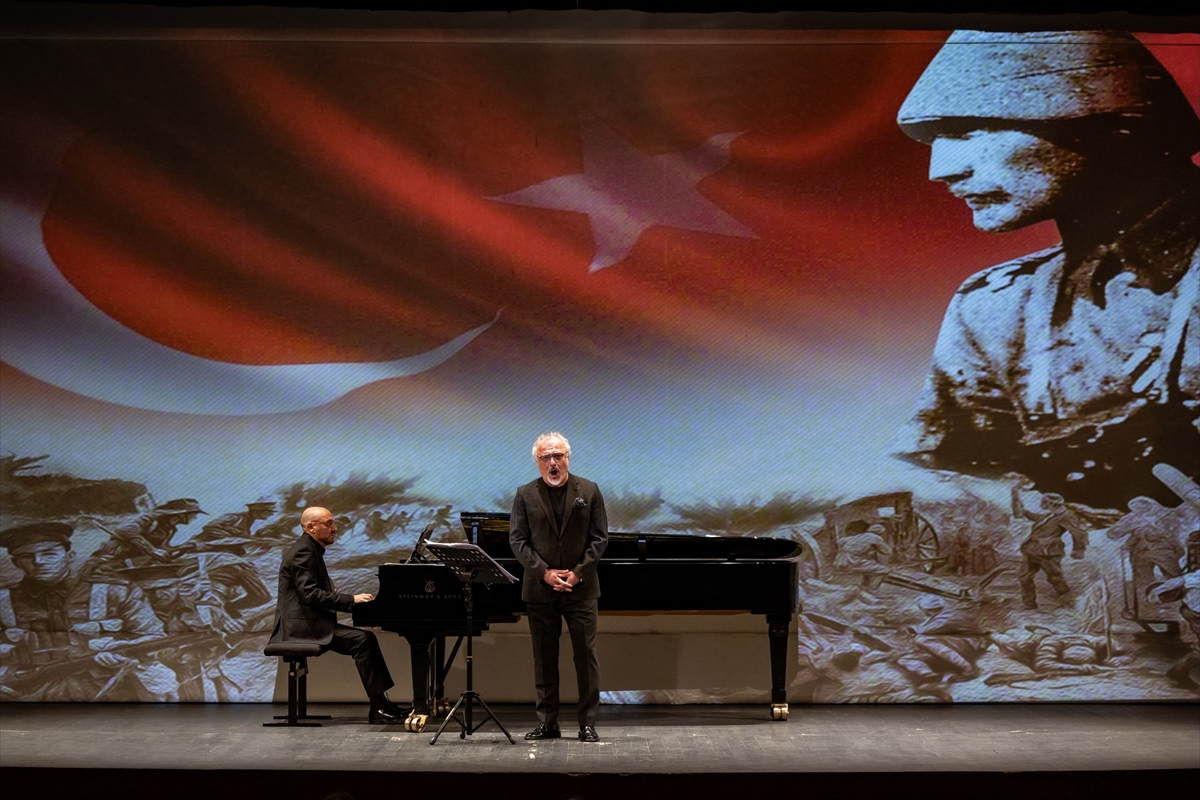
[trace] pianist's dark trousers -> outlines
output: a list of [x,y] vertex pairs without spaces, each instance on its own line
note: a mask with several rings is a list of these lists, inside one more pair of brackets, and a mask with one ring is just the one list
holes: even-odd
[[335,626],[331,642],[326,649],[336,653],[353,657],[363,685],[369,697],[383,693],[394,685],[384,658],[374,633],[339,624]]
[[537,699],[536,709],[540,722],[557,724],[559,708],[559,645],[562,621],[565,620],[571,640],[578,686],[578,724],[594,726],[599,702],[599,668],[595,650],[598,610],[598,599],[577,599],[564,592],[553,603],[527,603],[527,613],[532,638]]

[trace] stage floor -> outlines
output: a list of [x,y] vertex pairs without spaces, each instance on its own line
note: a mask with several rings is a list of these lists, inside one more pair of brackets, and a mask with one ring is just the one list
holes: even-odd
[[262,723],[286,708],[266,705],[144,705],[7,703],[0,707],[0,767],[13,768],[216,770],[293,770],[447,773],[703,773],[1006,772],[1200,769],[1200,705],[910,705],[794,706],[788,722],[768,721],[766,706],[602,706],[597,726],[603,741],[595,745],[577,742],[571,725],[564,739],[530,744],[521,737],[537,722],[529,706],[497,706],[493,709],[518,742],[513,746],[492,723],[464,741],[449,729],[434,747],[429,745],[434,729],[416,735],[396,726],[366,725],[366,705],[311,706],[310,711],[334,716],[320,728],[263,728]]

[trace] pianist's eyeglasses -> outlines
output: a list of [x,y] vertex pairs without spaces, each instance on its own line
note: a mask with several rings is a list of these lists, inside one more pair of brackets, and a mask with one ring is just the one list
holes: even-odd
[[562,461],[567,459],[568,455],[565,453],[547,453],[549,454],[538,455],[538,460],[544,463],[548,463],[554,460]]

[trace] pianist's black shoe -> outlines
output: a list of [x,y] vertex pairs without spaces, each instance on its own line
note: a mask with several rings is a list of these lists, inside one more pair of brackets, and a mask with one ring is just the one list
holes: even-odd
[[383,700],[371,700],[368,722],[372,724],[401,724],[406,719],[407,713],[385,698]]
[[599,742],[600,738],[594,726],[587,725],[585,726],[581,726],[579,732],[579,740],[583,742]]
[[535,740],[554,739],[561,738],[561,731],[557,724],[551,723],[540,723],[534,730],[526,734],[524,738],[527,740]]

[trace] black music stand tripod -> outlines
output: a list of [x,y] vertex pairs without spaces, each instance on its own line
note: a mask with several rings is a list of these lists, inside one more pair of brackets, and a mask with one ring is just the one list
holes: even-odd
[[[446,544],[426,543],[427,550],[442,563],[462,582],[467,621],[467,648],[466,659],[467,681],[466,688],[431,740],[429,745],[434,745],[449,723],[453,721],[460,726],[460,740],[470,736],[490,720],[494,721],[512,744],[517,743],[479,695],[473,688],[473,583],[513,583],[518,580],[505,570],[476,545],[466,544]],[[487,713],[477,724],[473,724],[472,713],[475,702]]]

